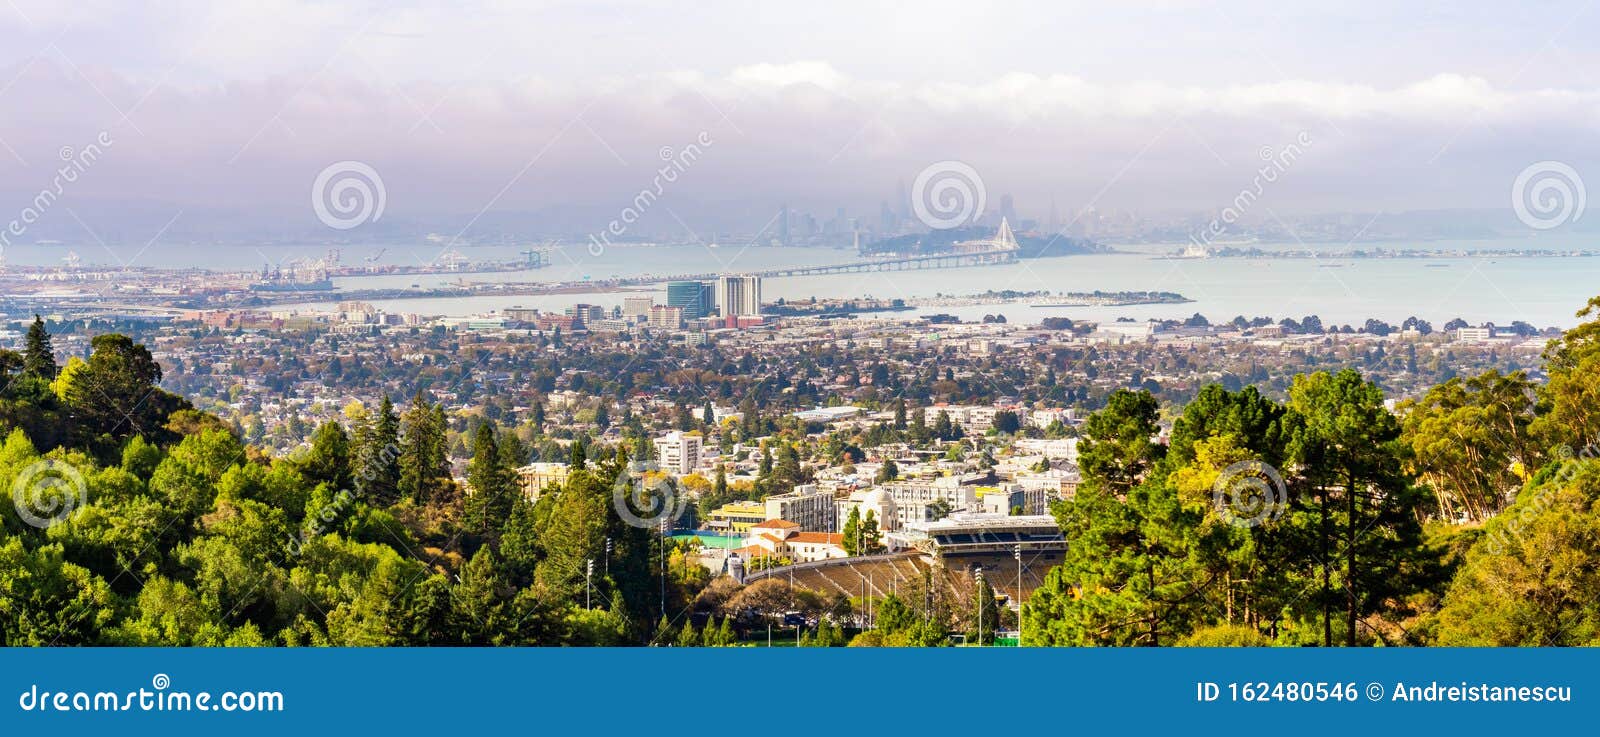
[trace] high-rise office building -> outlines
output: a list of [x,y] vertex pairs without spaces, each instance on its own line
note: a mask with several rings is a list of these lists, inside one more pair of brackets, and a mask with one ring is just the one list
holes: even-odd
[[761,294],[761,281],[759,276],[747,275],[728,275],[718,278],[717,303],[723,318],[746,317],[760,316]]
[[683,319],[696,319],[708,316],[712,311],[714,304],[714,290],[711,284],[698,281],[674,281],[667,284],[667,305],[683,308]]

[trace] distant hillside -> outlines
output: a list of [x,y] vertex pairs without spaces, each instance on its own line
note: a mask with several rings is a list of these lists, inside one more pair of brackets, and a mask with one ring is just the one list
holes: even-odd
[[[861,245],[864,256],[892,253],[912,255],[944,253],[950,251],[956,242],[990,239],[995,235],[995,229],[989,226],[930,231],[919,234],[908,234]],[[1110,252],[1110,249],[1087,239],[1031,233],[1020,233],[1015,236],[1021,249],[1020,257],[1029,258]]]

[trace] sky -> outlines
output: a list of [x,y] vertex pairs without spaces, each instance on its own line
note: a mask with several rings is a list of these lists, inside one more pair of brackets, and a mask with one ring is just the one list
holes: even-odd
[[[1047,210],[1216,211],[1254,187],[1262,163],[1292,144],[1303,150],[1262,192],[1251,218],[1281,213],[1508,207],[1519,172],[1549,160],[1600,178],[1595,131],[1600,118],[1600,12],[1587,3],[1189,2],[1106,3],[642,2],[125,2],[8,0],[0,6],[0,223],[52,186],[58,166],[105,136],[111,142],[38,221],[34,236],[82,226],[118,235],[183,215],[184,222],[319,226],[309,201],[319,174],[341,161],[362,163],[381,178],[387,222],[451,215],[467,225],[509,212],[557,213],[574,230],[598,229],[621,216],[642,190],[659,190],[636,229],[693,231],[762,221],[780,203],[829,215],[839,206],[867,218],[928,167],[958,161],[978,174],[991,207],[1010,193],[1021,211],[1041,218]],[[659,170],[695,144],[698,155],[663,185]]]

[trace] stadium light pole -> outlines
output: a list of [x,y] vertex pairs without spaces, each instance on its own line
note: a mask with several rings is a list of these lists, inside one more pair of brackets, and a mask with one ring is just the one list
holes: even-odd
[[1018,636],[1017,643],[1019,649],[1022,645],[1022,609],[1024,602],[1022,595],[1022,580],[1023,574],[1022,547],[1019,543],[1014,546],[1013,553],[1017,563],[1017,586],[1016,593],[1018,606],[1017,613]]
[[661,534],[661,567],[660,590],[660,606],[661,616],[664,617],[665,607],[665,587],[667,572],[667,554],[665,548],[665,543],[670,524],[670,522],[667,518],[663,517],[660,524]]
[[984,582],[984,576],[981,568],[974,573],[977,584],[975,592],[975,596],[977,607],[977,638],[978,642],[977,646],[982,647],[983,637],[983,609],[982,590]]
[[586,569],[585,573],[586,581],[586,610],[592,609],[592,577],[594,570],[594,560],[590,558],[586,560]]

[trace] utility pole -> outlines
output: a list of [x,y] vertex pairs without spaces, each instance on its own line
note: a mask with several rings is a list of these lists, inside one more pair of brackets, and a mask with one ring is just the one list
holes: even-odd
[[607,537],[605,541],[605,574],[608,579],[609,577],[609,565],[613,552],[613,543],[611,538]]

